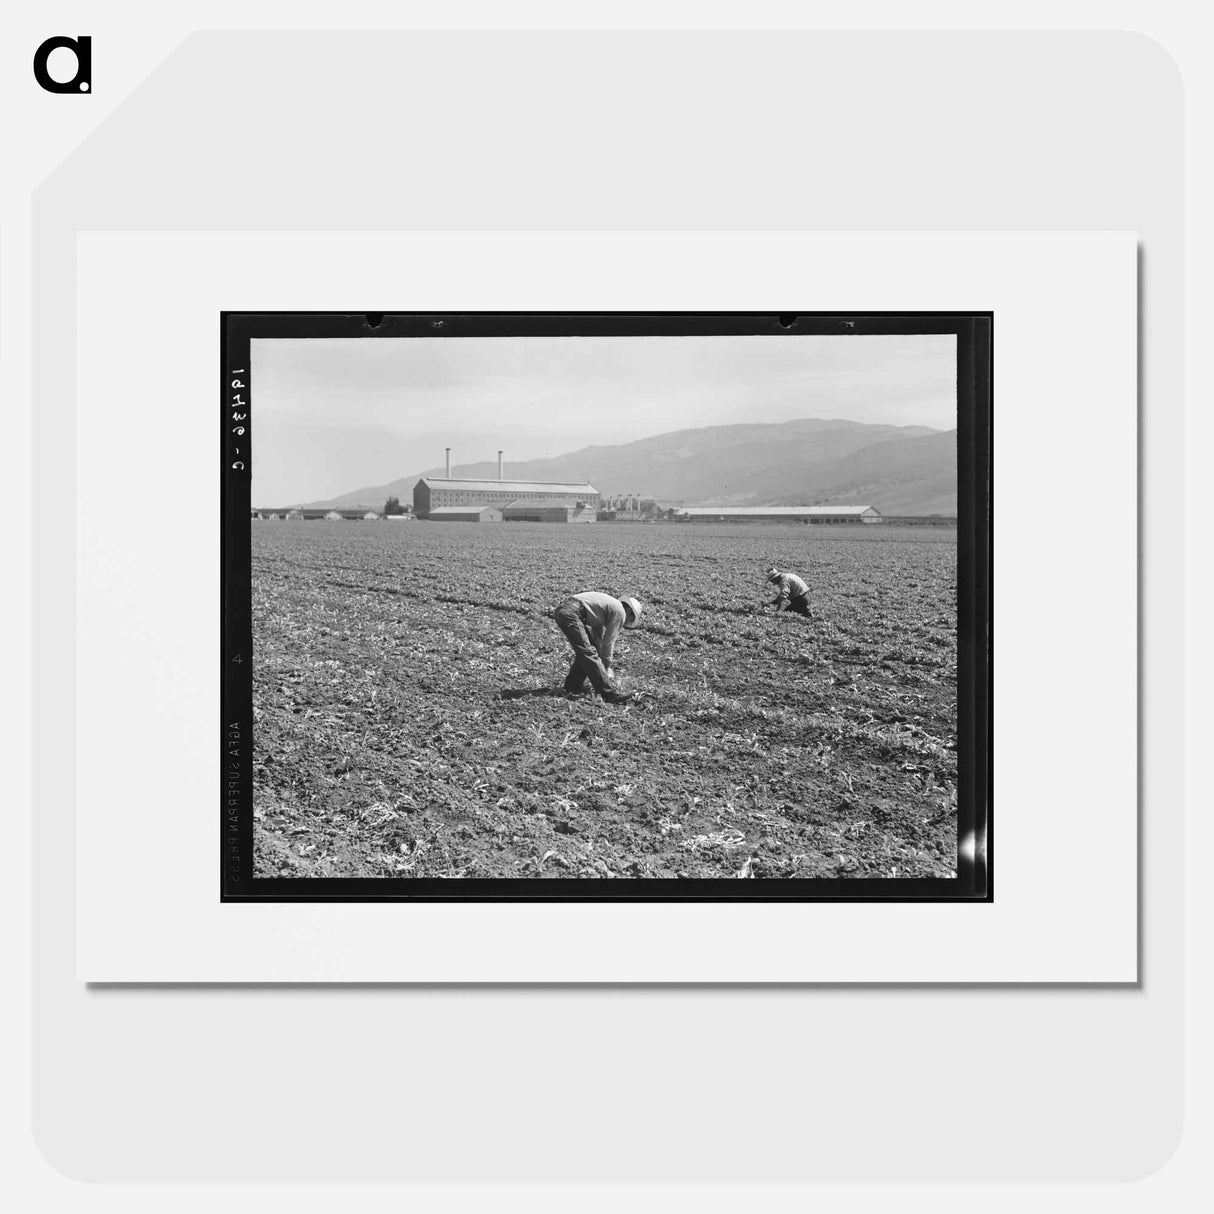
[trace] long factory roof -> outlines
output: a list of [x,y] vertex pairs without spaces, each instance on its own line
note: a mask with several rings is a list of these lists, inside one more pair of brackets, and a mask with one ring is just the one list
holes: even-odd
[[472,492],[512,492],[521,496],[539,493],[597,494],[598,490],[588,483],[567,483],[503,480],[466,480],[451,478],[422,477],[421,481],[432,489]]

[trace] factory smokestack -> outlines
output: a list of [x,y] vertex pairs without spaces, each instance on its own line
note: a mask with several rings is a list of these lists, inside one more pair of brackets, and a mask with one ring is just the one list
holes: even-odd
[[498,481],[504,481],[504,474],[503,451],[499,449],[498,454]]
[[445,474],[447,479],[451,479],[451,448],[447,447],[445,450],[446,454],[446,469]]

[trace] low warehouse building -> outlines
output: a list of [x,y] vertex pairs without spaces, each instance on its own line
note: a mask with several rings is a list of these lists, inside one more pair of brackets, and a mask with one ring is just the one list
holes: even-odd
[[685,508],[676,512],[676,518],[681,521],[718,522],[800,522],[810,524],[871,524],[883,521],[880,512],[872,506],[761,506],[757,507],[713,507]]
[[441,507],[431,510],[427,517],[433,521],[470,522],[478,523],[501,522],[503,518],[503,512],[493,506],[472,504],[467,506]]
[[548,499],[521,499],[513,502],[503,508],[502,515],[505,521],[552,523],[577,523],[594,522],[597,518],[597,511],[580,500],[572,504],[552,501]]
[[333,520],[358,521],[371,518],[379,518],[378,513],[363,506],[362,507],[324,508],[302,508],[302,516],[307,520]]

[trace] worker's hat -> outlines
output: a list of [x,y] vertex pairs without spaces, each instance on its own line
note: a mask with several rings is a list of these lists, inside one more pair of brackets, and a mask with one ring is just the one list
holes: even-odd
[[632,628],[637,626],[642,615],[643,609],[642,603],[634,597],[626,597],[621,600],[623,604],[628,610],[629,616],[624,626],[627,628]]
[[773,566],[768,569],[766,577],[768,582],[777,582],[781,576],[780,571],[777,567]]

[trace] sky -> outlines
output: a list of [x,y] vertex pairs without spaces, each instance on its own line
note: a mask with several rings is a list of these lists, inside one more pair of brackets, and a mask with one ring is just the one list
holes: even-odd
[[285,506],[325,499],[443,465],[445,447],[452,446],[452,465],[495,459],[500,447],[508,463],[563,454],[591,445],[616,444],[682,429],[722,424],[820,418],[950,429],[956,425],[955,339],[952,335],[790,336],[257,339],[252,344],[253,506]]

